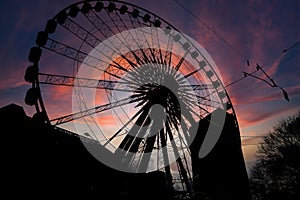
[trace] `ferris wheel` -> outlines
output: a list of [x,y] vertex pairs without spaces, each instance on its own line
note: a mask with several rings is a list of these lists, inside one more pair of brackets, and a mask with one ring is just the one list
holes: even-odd
[[[36,107],[36,112],[34,117],[45,123],[75,132],[83,138],[87,138],[96,141],[115,156],[117,161],[113,163],[107,160],[100,160],[116,169],[129,172],[146,173],[153,171],[162,171],[170,187],[178,186],[179,190],[191,193],[193,189],[193,178],[191,160],[191,153],[189,147],[196,133],[194,128],[199,122],[219,108],[235,116],[231,101],[222,82],[220,75],[213,61],[206,51],[196,41],[177,30],[174,26],[155,14],[145,9],[127,2],[117,1],[78,1],[63,9],[55,16],[47,22],[45,29],[39,32],[35,41],[37,45],[30,49],[28,60],[33,64],[26,69],[25,80],[32,84],[25,97],[26,104]],[[65,105],[69,105],[70,110],[64,112]]]

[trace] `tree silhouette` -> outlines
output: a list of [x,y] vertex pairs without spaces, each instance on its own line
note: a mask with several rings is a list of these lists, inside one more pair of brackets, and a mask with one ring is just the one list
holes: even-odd
[[300,110],[296,115],[282,121],[275,125],[273,130],[263,138],[263,142],[259,145],[257,153],[257,162],[251,170],[250,175],[250,182],[253,198],[255,200],[275,200],[280,199],[291,200],[300,199]]

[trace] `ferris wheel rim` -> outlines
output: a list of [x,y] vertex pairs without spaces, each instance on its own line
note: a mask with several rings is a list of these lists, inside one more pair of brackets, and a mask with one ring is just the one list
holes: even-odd
[[[81,5],[81,4],[93,2],[110,2],[123,4],[132,6],[132,7],[140,9],[154,16],[168,25],[167,28],[169,28],[174,29],[174,30],[179,32],[177,28],[167,21],[154,13],[148,10],[134,4],[127,2],[117,0],[113,1],[105,0],[92,0],[88,1],[79,1],[72,4],[71,4],[58,12],[52,19],[56,21],[60,13],[68,10],[73,6]],[[225,92],[228,99],[228,103],[230,104],[230,109],[231,109],[233,114],[236,115],[230,99],[226,89],[218,75],[214,70],[213,67],[210,66],[210,68],[213,72],[219,82],[222,86],[223,87],[223,91]],[[41,108],[42,111],[45,116],[48,120],[46,121],[50,122],[51,121],[48,116],[45,106],[42,105]],[[40,104],[44,104],[42,98],[42,96],[39,97]],[[41,81],[37,80],[36,84],[39,89],[40,82]],[[192,46],[195,45],[191,42],[190,43]],[[209,64],[211,63],[207,62],[208,65],[211,65]],[[115,8],[116,10],[118,9],[116,8]]]
[[[32,87],[37,89],[39,94],[38,101],[36,104],[37,112],[40,112],[44,114],[48,123],[50,123],[50,121],[57,120],[61,120],[59,119],[50,119],[48,118],[48,114],[44,106],[44,101],[43,101],[40,89],[40,81],[38,76],[34,83],[32,83]],[[113,1],[114,4],[115,3],[119,3],[125,5],[129,5],[133,7],[131,8],[135,8],[140,9],[154,16],[158,19],[163,22],[168,26],[163,28],[169,28],[175,31],[179,32],[173,25],[167,22],[167,21],[153,13],[143,8],[127,2],[121,1]],[[68,11],[71,7],[75,5],[76,6],[87,3],[93,2],[113,2],[107,0],[101,1],[94,0],[92,1],[81,1],[70,5],[66,7],[60,11],[58,13],[52,20],[57,21],[60,14],[60,13]],[[217,80],[221,85],[222,88],[226,95],[228,101],[230,105],[232,104],[228,94],[223,84],[223,83],[218,75],[219,74],[214,71],[214,69],[206,59],[206,62],[209,66]],[[235,117],[235,113],[233,107],[233,106],[230,108]],[[192,42],[188,43],[192,46],[197,50],[197,49]],[[200,50],[196,51],[200,54],[201,54]],[[38,104],[40,105],[40,109],[38,109]],[[71,78],[66,76],[63,78]],[[188,41],[189,41],[188,38],[184,38]],[[38,61],[37,63],[33,63],[37,65],[38,65]],[[43,75],[43,73],[38,73],[42,75]],[[44,74],[48,76],[50,74]],[[202,57],[205,59],[205,56]],[[111,82],[106,82],[109,83],[113,83]],[[119,10],[117,9],[115,8],[115,10]],[[189,53],[192,54],[192,52]],[[84,42],[86,41],[81,41]],[[104,105],[99,105],[102,106]]]

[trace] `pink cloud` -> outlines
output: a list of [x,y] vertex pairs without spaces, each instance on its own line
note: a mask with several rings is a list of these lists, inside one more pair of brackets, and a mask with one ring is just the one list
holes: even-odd
[[26,85],[29,83],[25,82],[24,77],[25,70],[26,68],[24,62],[16,62],[18,63],[8,62],[10,63],[6,63],[6,67],[2,69],[0,83],[0,90],[8,89],[13,88],[24,85]]
[[[268,111],[266,110],[262,110],[258,108],[253,107],[252,109],[250,108],[246,108],[238,109],[237,114],[238,121],[240,125],[241,129],[249,128],[250,127],[260,125],[269,121],[270,122],[276,123],[276,121],[281,119],[283,115],[284,116],[289,116],[295,113],[295,109],[292,107],[293,108],[282,107]],[[256,133],[255,135],[262,134],[260,133]]]

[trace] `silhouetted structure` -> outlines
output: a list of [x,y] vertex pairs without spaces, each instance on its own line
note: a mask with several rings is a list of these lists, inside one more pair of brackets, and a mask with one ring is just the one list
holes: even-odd
[[206,195],[216,200],[249,200],[251,199],[247,174],[242,152],[241,145],[240,135],[238,127],[235,123],[234,117],[227,112],[223,130],[218,141],[210,153],[205,157],[201,159],[198,158],[199,151],[207,132],[210,122],[211,115],[215,112],[226,112],[220,109],[218,109],[199,122],[197,134],[190,147],[192,156],[192,163],[194,182],[194,188],[195,192]]
[[[169,195],[165,187],[165,181],[160,172],[154,172],[146,174],[130,174],[117,171],[101,163],[92,156],[86,149],[78,136],[62,129],[54,129],[53,127],[39,126],[29,117],[27,117],[22,107],[13,104],[0,108],[0,120],[2,129],[7,131],[1,135],[5,138],[2,141],[2,166],[2,188],[6,196],[11,198],[23,196],[21,198],[33,197],[41,199],[51,197],[60,198],[64,196],[70,198],[84,195],[86,200],[92,197],[97,197],[103,199],[139,199],[144,196],[144,199],[157,198],[157,194],[166,200]],[[84,142],[88,142],[96,148],[103,147],[97,143],[93,144],[91,140],[87,139]]]
[[[12,104],[0,109],[0,116],[1,128],[6,131],[3,135],[2,164],[2,182],[4,194],[12,198],[17,197],[22,193],[22,197],[35,197],[42,198],[46,196],[61,197],[65,196],[69,198],[83,195],[87,198],[96,197],[107,199],[121,199],[125,200],[144,199],[172,199],[172,193],[167,187],[164,174],[160,172],[154,172],[146,174],[130,174],[117,171],[99,162],[88,152],[77,135],[62,129],[38,125],[35,121],[26,115],[22,107]],[[246,200],[250,199],[247,176],[241,148],[241,143],[238,130],[235,125],[233,117],[227,113],[224,129],[219,140],[213,150],[203,159],[198,159],[198,153],[209,124],[207,120],[200,120],[198,133],[191,147],[195,191],[215,199]],[[104,148],[96,142],[87,138],[83,142],[88,142],[96,148]]]

